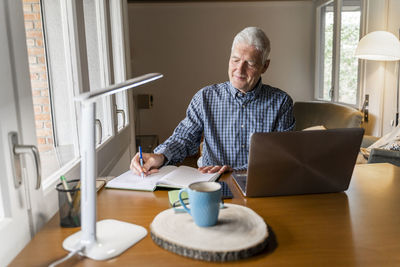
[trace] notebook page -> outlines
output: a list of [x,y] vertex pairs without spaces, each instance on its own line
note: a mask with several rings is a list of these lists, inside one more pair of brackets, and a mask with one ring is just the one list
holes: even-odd
[[219,173],[208,174],[204,174],[199,171],[195,168],[190,167],[186,166],[180,166],[175,170],[169,173],[157,182],[157,184],[162,184],[174,186],[181,188],[186,187],[192,183],[196,182],[205,181],[215,181],[219,177]]
[[155,173],[144,177],[144,180],[140,175],[136,175],[130,170],[126,172],[115,178],[107,183],[106,188],[111,188],[126,189],[137,190],[154,191],[157,181],[161,179],[161,178],[177,168],[176,166],[165,166],[160,169],[158,173]]

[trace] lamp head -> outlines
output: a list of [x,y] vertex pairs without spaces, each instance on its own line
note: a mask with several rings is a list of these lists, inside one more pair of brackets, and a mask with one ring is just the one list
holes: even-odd
[[356,57],[362,59],[382,61],[395,61],[400,60],[400,42],[398,38],[393,34],[389,32],[385,31],[374,31],[364,36],[359,42],[356,49],[355,54]]

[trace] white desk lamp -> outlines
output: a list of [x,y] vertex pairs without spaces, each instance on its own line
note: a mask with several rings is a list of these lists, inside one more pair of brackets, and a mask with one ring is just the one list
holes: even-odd
[[81,110],[82,118],[80,147],[81,155],[81,231],[75,233],[64,240],[63,246],[66,250],[73,251],[80,250],[80,254],[95,260],[105,260],[117,256],[134,244],[146,236],[147,232],[145,228],[137,225],[111,219],[103,220],[96,223],[96,185],[97,169],[95,147],[95,100],[101,97],[130,89],[163,77],[163,75],[158,73],[151,73],[131,79],[125,82],[107,87],[103,89],[82,94],[75,100],[81,102]]
[[[364,36],[359,42],[355,52],[355,56],[361,59],[381,61],[400,61],[400,42],[398,38],[393,34],[389,32],[383,31],[374,31]],[[399,122],[399,77],[400,73],[399,68],[400,67],[398,64],[397,71],[397,86],[396,109],[396,115],[395,126],[397,126]]]

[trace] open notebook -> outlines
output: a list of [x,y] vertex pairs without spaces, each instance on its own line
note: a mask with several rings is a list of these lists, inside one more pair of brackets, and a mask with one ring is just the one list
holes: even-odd
[[185,188],[190,184],[195,182],[206,181],[214,181],[219,178],[219,173],[208,174],[204,174],[200,172],[195,168],[190,167],[186,166],[182,166],[178,167],[169,165],[162,167],[158,173],[152,174],[143,178],[139,175],[136,175],[130,170],[124,173],[110,181],[106,184],[106,188],[125,189],[133,190],[154,191],[157,186],[162,187],[181,188]]

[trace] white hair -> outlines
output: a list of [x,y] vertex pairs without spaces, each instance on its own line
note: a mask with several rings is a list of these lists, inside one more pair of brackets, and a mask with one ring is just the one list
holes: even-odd
[[233,41],[232,47],[232,51],[236,44],[241,43],[253,46],[259,51],[262,53],[262,65],[263,63],[264,65],[268,58],[271,48],[270,41],[269,39],[262,29],[257,27],[247,27],[240,32],[236,35]]

